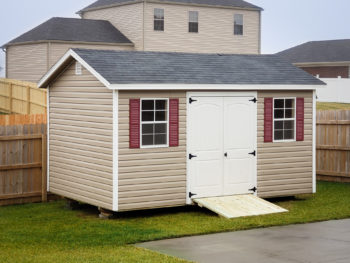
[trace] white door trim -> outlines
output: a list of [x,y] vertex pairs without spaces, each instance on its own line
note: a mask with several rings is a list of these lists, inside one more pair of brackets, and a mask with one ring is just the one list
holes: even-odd
[[[229,92],[225,91],[227,92],[187,92],[186,95],[186,106],[187,104],[186,111],[186,132],[187,136],[186,153],[186,204],[190,204],[189,205],[193,204],[192,200],[189,196],[189,194],[191,187],[191,180],[189,170],[189,159],[188,157],[190,153],[189,148],[188,138],[189,130],[189,108],[188,106],[190,97],[194,97],[192,96],[199,97],[254,97],[258,99],[257,95],[258,95],[257,91],[247,91]],[[255,166],[256,168],[254,172],[254,179],[257,186],[257,160]],[[255,131],[256,137],[255,135],[256,141],[256,152],[258,157],[257,136],[257,124],[256,126],[256,133]],[[257,123],[257,118],[256,119],[256,125]],[[256,111],[258,110],[256,106]],[[257,116],[257,112],[256,113],[256,117]],[[255,195],[257,194],[256,192]]]

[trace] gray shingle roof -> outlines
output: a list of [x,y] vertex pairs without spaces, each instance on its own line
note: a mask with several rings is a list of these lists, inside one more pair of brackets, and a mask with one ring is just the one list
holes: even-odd
[[88,42],[98,42],[118,44],[119,43],[128,44],[132,43],[129,39],[122,34],[118,29],[113,26],[110,22],[102,20],[93,20],[70,18],[61,18],[55,17],[45,22],[15,39],[4,45],[5,46],[17,43],[33,42],[50,40]]
[[293,63],[319,62],[339,62],[350,61],[350,39],[345,40],[338,40],[320,41],[316,41],[308,42],[303,44],[286,50],[276,54]]
[[128,51],[113,51],[78,49],[73,49],[78,55],[111,84],[154,84],[158,83],[179,84],[251,84],[310,85],[321,85],[324,83],[300,69],[274,55],[229,55],[207,54],[177,53],[144,52]]
[[[259,7],[242,0],[156,0],[159,2],[166,2],[175,3],[188,4],[205,5],[216,6],[233,7],[249,9],[261,10],[263,9]],[[79,13],[93,9],[106,7],[125,3],[130,2],[141,2],[144,0],[99,0],[86,7],[77,13]]]

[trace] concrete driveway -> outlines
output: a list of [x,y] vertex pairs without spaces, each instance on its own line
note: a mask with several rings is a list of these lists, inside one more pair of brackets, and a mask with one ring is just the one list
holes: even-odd
[[197,262],[234,263],[256,262],[263,263],[305,262],[326,263],[350,263],[350,220],[335,221],[278,227],[208,235],[182,238],[150,242],[139,244],[137,246],[157,251],[162,253]]

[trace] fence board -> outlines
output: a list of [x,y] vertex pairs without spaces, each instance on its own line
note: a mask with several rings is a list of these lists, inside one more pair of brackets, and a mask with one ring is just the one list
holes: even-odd
[[0,112],[11,114],[41,114],[46,113],[47,103],[46,90],[40,89],[36,87],[38,86],[34,83],[8,79],[0,78]]
[[350,182],[350,110],[330,110],[328,111],[321,111],[317,112],[317,174],[319,179],[330,181],[345,182]]
[[15,116],[11,115],[2,115],[0,118],[0,206],[5,205],[45,201],[47,200],[46,156],[46,115]]

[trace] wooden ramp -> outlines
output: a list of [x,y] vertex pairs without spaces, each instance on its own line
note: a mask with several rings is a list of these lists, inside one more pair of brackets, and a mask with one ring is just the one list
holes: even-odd
[[218,214],[219,215],[229,219],[234,218],[252,216],[262,215],[276,213],[288,212],[289,211],[256,196],[250,194],[248,195],[239,195],[218,197],[202,198],[192,200],[200,206],[200,207],[204,207]]

